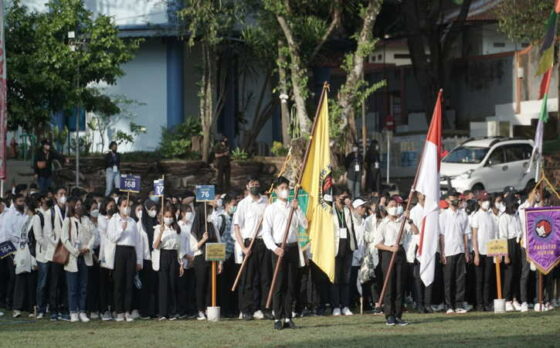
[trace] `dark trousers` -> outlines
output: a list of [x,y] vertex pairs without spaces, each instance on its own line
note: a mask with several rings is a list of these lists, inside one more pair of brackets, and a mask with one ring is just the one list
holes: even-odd
[[209,303],[208,299],[210,295],[209,290],[209,282],[211,267],[211,262],[207,262],[204,255],[197,255],[194,260],[194,266],[196,282],[196,302],[198,311],[205,311]]
[[113,297],[113,288],[114,290],[112,275],[112,271],[106,268],[100,267],[99,278],[99,303],[100,311],[103,312],[109,311],[110,308],[114,310]]
[[464,307],[465,289],[466,267],[465,253],[461,253],[456,255],[446,257],[446,263],[444,266],[444,278],[445,300],[447,307],[451,309],[460,308]]
[[[402,246],[401,245],[397,253],[395,263],[389,280],[387,283],[387,289],[383,299],[384,305],[384,313],[386,318],[392,316],[398,318],[402,318],[402,312],[404,289],[404,283],[406,260],[406,255]],[[392,252],[386,251],[381,251],[382,257],[382,265],[384,278],[388,278],[388,270],[390,262],[392,256]]]
[[51,261],[49,271],[49,310],[51,314],[57,313],[64,313],[68,311],[68,303],[67,290],[64,267],[65,266],[52,262]]
[[479,255],[479,265],[475,266],[476,282],[476,298],[478,307],[489,307],[491,303],[491,296],[490,291],[492,283],[493,278],[495,274],[494,268],[493,257],[489,257],[485,255]]
[[78,270],[77,272],[66,272],[66,277],[68,289],[68,295],[69,311],[72,313],[81,313],[86,311],[87,290],[88,276],[88,268],[85,263],[83,256],[79,256],[77,260]]
[[218,165],[217,168],[217,186],[222,189],[223,192],[227,192],[229,190],[230,184],[230,177],[231,167],[228,165]]
[[47,303],[47,290],[49,267],[50,267],[49,262],[41,263],[43,262],[37,262],[38,269],[37,274],[36,300],[37,304],[37,312],[45,314]]
[[[272,268],[271,258],[267,249],[262,239],[257,239],[254,243],[251,253],[249,255],[245,269],[241,276],[239,289],[240,293],[240,309],[242,313],[249,314],[253,314],[256,310],[265,308],[267,298],[270,287]],[[250,246],[250,239],[244,241],[246,247]]]
[[430,285],[426,287],[423,282],[420,276],[420,263],[416,259],[413,266],[413,272],[415,288],[417,305],[420,307],[430,307],[432,303],[432,291],[435,281],[435,273],[434,276],[434,281]]
[[9,290],[9,286],[11,277],[10,272],[10,268],[9,264],[11,263],[13,266],[13,256],[8,256],[0,260],[0,308],[4,308],[11,309],[12,297],[8,294],[10,294]]
[[196,314],[195,277],[194,268],[189,268],[184,271],[183,277],[180,277],[178,283],[178,313],[181,315],[192,315]]
[[373,168],[368,168],[366,172],[366,192],[376,192],[380,193],[381,191],[381,174],[379,169],[375,169],[373,164],[369,166]]
[[222,315],[225,317],[230,317],[234,315],[237,311],[237,290],[233,293],[231,290],[234,281],[237,274],[236,270],[237,268],[233,256],[227,260],[223,262],[222,271],[218,276],[218,284],[219,304],[221,308]]
[[349,306],[350,283],[352,262],[353,255],[351,251],[347,251],[341,255],[340,250],[338,255],[335,258],[335,275],[334,282],[331,286],[331,304],[332,308],[341,308]]
[[512,301],[514,298],[519,299],[519,285],[520,261],[521,257],[520,252],[520,247],[515,238],[511,238],[513,239],[508,239],[508,251],[510,262],[509,264],[504,264],[504,298],[508,301]]
[[94,265],[88,268],[87,294],[87,299],[86,308],[89,313],[98,312],[101,310],[100,306],[99,295],[100,283],[99,285],[100,277],[100,267],[98,263],[94,260]]
[[174,316],[177,312],[177,303],[176,299],[177,291],[177,281],[179,273],[178,254],[177,250],[161,250],[160,264],[160,268],[158,272],[158,278],[159,284],[158,288],[159,300],[159,316],[162,317]]
[[[275,318],[276,320],[289,319],[292,317],[292,308],[295,291],[295,285],[297,276],[297,272],[299,264],[299,253],[297,243],[291,243],[286,245],[277,276],[277,280],[273,294],[273,307]],[[276,264],[278,260],[278,256],[276,254],[272,254],[272,258],[273,264]]]
[[331,284],[327,276],[314,262],[310,261],[309,264],[311,278],[311,282],[313,286],[318,297],[316,305],[317,309],[323,310],[329,301],[330,293],[330,286]]
[[13,304],[13,309],[21,311],[28,311],[32,312],[35,303],[35,299],[36,281],[35,283],[36,272],[26,272],[19,274],[15,275],[14,293]]
[[521,248],[521,273],[519,286],[520,288],[520,302],[528,302],[529,281],[532,273],[530,269],[530,265],[527,259],[526,253],[526,249]]
[[[380,259],[380,264],[378,264],[374,271],[376,277],[370,281],[369,287],[370,289],[372,306],[375,308],[380,301],[380,295],[383,285],[384,279],[383,275],[382,262]],[[379,253],[380,258],[381,257],[382,253]]]
[[117,313],[129,312],[132,310],[133,290],[133,284],[136,271],[136,255],[135,248],[131,246],[121,246],[117,245],[115,254],[113,278],[114,282],[114,299],[115,309]]
[[158,297],[158,279],[157,272],[154,271],[152,267],[152,262],[149,260],[143,260],[143,269],[139,273],[140,278],[142,282],[142,287],[139,291],[139,311],[142,317],[155,317],[156,313],[156,300]]

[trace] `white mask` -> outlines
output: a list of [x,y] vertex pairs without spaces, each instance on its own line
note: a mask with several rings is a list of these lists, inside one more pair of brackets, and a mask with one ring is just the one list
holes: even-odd
[[120,208],[120,213],[125,216],[129,216],[131,211],[130,207],[126,206],[128,207],[124,207]]
[[97,209],[95,209],[91,211],[90,214],[91,217],[96,218],[99,216],[99,210]]
[[191,212],[186,212],[184,215],[184,221],[190,221],[192,219],[193,213]]
[[391,216],[398,216],[398,208],[396,207],[390,207],[388,208],[387,209],[387,213]]
[[148,214],[151,218],[155,218],[157,214],[157,211],[152,209],[153,210],[149,210],[148,213]]
[[505,213],[506,208],[505,204],[501,203],[499,203],[498,206],[499,211],[503,213],[504,211]]
[[222,199],[218,199],[216,203],[217,207],[222,207],[223,203],[223,200]]
[[484,201],[483,203],[482,201],[481,207],[482,209],[487,210],[488,210],[490,206],[490,202],[488,201]]
[[397,216],[399,216],[403,214],[404,210],[403,206],[399,205],[397,208]]
[[173,223],[174,219],[173,218],[169,218],[165,217],[164,220],[164,224],[168,226],[169,226]]
[[289,191],[287,190],[282,190],[278,193],[278,197],[282,199],[288,199],[289,193]]
[[57,201],[58,201],[58,203],[62,205],[66,204],[67,200],[67,198],[64,194],[63,196],[59,197]]
[[138,210],[137,212],[136,210],[136,215],[138,219],[141,219],[142,217],[143,212],[142,210]]

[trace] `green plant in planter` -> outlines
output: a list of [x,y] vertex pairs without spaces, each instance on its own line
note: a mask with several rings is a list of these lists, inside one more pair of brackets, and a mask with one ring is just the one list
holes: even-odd
[[244,150],[238,147],[231,152],[231,156],[232,160],[237,161],[246,161],[249,157],[248,153]]
[[288,148],[284,147],[282,143],[277,141],[274,141],[271,150],[271,152],[273,155],[278,157],[285,156],[288,154],[289,150]]
[[189,117],[186,121],[170,129],[162,127],[162,136],[159,150],[164,158],[184,158],[193,159],[198,157],[196,153],[192,152],[191,148],[192,146],[192,137],[201,135],[202,129],[199,118],[195,117]]

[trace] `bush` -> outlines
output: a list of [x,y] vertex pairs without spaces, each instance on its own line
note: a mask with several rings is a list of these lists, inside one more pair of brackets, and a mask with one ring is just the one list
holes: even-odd
[[240,161],[244,161],[248,159],[248,153],[244,150],[238,147],[232,151],[231,156],[232,160]]
[[192,137],[199,135],[201,135],[202,129],[199,118],[191,117],[184,122],[170,129],[162,127],[162,136],[159,150],[163,158],[185,158],[192,159],[198,157],[198,154],[191,151],[192,143]]
[[284,147],[282,143],[277,141],[274,141],[271,149],[271,153],[275,156],[281,157],[279,156],[285,156],[288,154],[289,150],[288,148]]

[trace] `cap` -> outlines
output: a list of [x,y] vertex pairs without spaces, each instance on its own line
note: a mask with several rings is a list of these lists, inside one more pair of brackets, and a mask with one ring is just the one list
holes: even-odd
[[403,198],[402,197],[398,195],[395,195],[390,198],[400,204],[404,202]]
[[362,199],[358,198],[354,200],[352,204],[353,208],[357,208],[361,206],[366,204],[367,202]]
[[485,191],[479,191],[478,195],[477,196],[477,200],[484,200],[489,198],[489,194]]
[[445,200],[440,200],[439,205],[440,208],[443,209],[447,209],[449,206],[448,202]]
[[517,190],[512,186],[507,186],[506,188],[505,186],[503,193],[513,193],[513,194],[517,193]]

